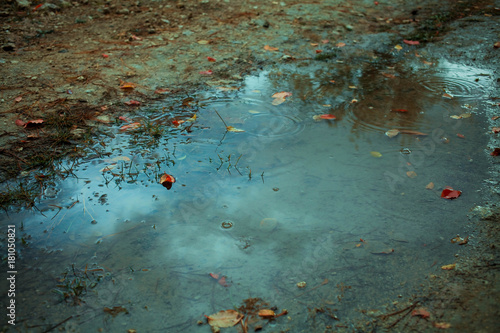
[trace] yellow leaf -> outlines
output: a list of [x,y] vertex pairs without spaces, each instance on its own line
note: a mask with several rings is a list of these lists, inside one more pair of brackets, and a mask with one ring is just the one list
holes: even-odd
[[451,115],[450,118],[455,119],[460,119],[463,117],[456,115]]
[[186,122],[191,122],[196,120],[197,116],[195,113],[191,118],[187,119]]
[[243,317],[243,315],[234,310],[224,310],[226,311],[221,311],[217,313],[207,317],[208,322],[210,326],[223,328],[224,327],[231,327],[239,323]]
[[244,130],[236,128],[232,126],[227,126],[226,129],[227,131],[232,132],[245,132]]
[[429,182],[431,183],[427,184],[425,188],[428,189],[433,189],[434,187],[434,183],[433,182]]
[[433,323],[433,326],[437,328],[446,329],[450,328],[451,326],[451,324],[450,323],[442,322],[437,322]]
[[398,51],[402,49],[402,46],[398,44],[394,47],[394,48],[398,50]]
[[378,158],[383,156],[382,155],[380,152],[374,151],[372,151],[370,152],[371,156]]
[[353,85],[350,85],[349,88],[352,89],[358,89],[357,86]]
[[259,114],[262,112],[254,110],[249,110],[248,112],[252,114]]
[[210,43],[210,41],[206,40],[199,40],[197,43],[201,45],[205,45]]
[[400,132],[400,130],[396,129],[392,129],[387,131],[386,130],[385,135],[388,136],[390,138],[397,136]]
[[470,113],[464,113],[459,116],[463,118],[468,118],[472,116],[472,114]]
[[440,267],[444,270],[451,270],[455,269],[456,265],[457,264],[451,264],[442,266]]
[[271,318],[276,316],[274,315],[276,315],[274,311],[269,309],[262,309],[261,311],[260,309],[258,315],[263,318]]

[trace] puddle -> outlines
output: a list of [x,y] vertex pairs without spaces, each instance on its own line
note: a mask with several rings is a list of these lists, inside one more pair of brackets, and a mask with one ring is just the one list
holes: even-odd
[[[246,79],[239,91],[224,91],[187,97],[180,107],[160,105],[153,112],[146,110],[132,120],[148,125],[138,132],[115,129],[112,136],[95,143],[93,156],[80,162],[71,176],[47,192],[37,211],[5,214],[6,224],[16,224],[19,254],[16,264],[18,327],[40,332],[58,324],[66,330],[94,331],[101,328],[108,332],[129,329],[176,332],[209,332],[209,327],[195,325],[205,315],[241,306],[244,299],[258,297],[281,310],[287,308],[289,317],[274,321],[266,331],[308,332],[339,324],[349,329],[354,321],[365,319],[362,310],[391,310],[395,300],[409,298],[429,276],[454,261],[458,246],[449,240],[466,232],[465,214],[480,200],[481,183],[486,177],[485,143],[483,110],[492,77],[475,69],[437,61],[432,65],[424,65],[418,60],[408,60],[389,68],[374,61],[360,65],[313,63],[306,67],[285,66]],[[463,192],[457,200],[446,200],[439,197],[447,185]],[[177,178],[170,191],[157,183],[164,172]],[[400,134],[391,138],[384,134],[391,129],[417,131],[428,135]],[[292,92],[281,105],[272,105],[274,92]],[[313,115],[335,114],[336,120],[313,120]],[[103,308],[123,307],[124,313],[106,313]],[[228,125],[245,131],[238,133],[225,131]],[[186,120],[176,128],[171,126],[172,120]],[[311,310],[323,308],[329,315]],[[226,278],[223,282],[208,274]],[[435,189],[425,189],[431,181]]]

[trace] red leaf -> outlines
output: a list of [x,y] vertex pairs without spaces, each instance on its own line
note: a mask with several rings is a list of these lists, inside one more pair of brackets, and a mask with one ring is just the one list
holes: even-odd
[[404,43],[408,45],[418,45],[420,44],[419,41],[403,40]]
[[490,153],[491,156],[499,156],[500,154],[500,148],[495,148],[493,152]]
[[219,279],[219,273],[209,273],[209,275],[213,278],[217,280]]
[[19,126],[24,126],[25,124],[25,122],[19,119],[18,118],[15,122],[16,125]]
[[213,74],[212,70],[207,70],[209,71],[200,71],[199,74],[204,75],[211,75]]
[[127,125],[125,125],[120,128],[121,131],[133,129],[136,129],[142,125],[139,122],[135,122]]
[[318,54],[322,52],[322,50],[316,50],[314,51]]
[[449,199],[454,199],[458,198],[461,194],[462,192],[458,190],[454,190],[453,188],[447,186],[442,192],[441,195],[442,198]]
[[176,127],[180,125],[181,123],[177,120],[172,120],[172,124]]
[[331,114],[323,114],[319,116],[319,118],[324,119],[336,119],[336,116]]
[[492,130],[493,133],[499,133],[500,131],[500,127],[493,127]]
[[406,109],[393,109],[390,111],[395,112],[408,112],[408,110]]
[[463,134],[457,133],[457,137],[464,139],[465,139],[465,136]]
[[208,56],[207,59],[209,62],[216,62],[216,59],[212,57]]
[[226,283],[226,277],[224,276],[222,277],[218,280],[218,282],[219,284],[225,287],[229,287],[229,284]]
[[160,180],[160,183],[169,190],[172,186],[172,184],[176,182],[176,179],[171,175],[164,173],[164,176],[163,174]]
[[103,59],[104,58],[108,58],[110,56],[107,54],[102,54]]
[[40,4],[39,4],[33,8],[33,11],[35,11],[40,8],[43,4],[44,3]]
[[15,98],[14,101],[16,102],[20,102],[22,100],[22,96],[19,96]]
[[133,100],[128,101],[123,103],[129,106],[138,106],[142,103],[141,102]]
[[129,123],[131,122],[129,119],[123,116],[119,116],[118,119]]

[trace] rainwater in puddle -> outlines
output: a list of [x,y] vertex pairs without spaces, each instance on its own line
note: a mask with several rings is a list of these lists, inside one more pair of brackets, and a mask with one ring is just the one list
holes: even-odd
[[[442,265],[453,263],[459,246],[449,239],[466,232],[466,214],[480,199],[481,181],[486,178],[484,119],[490,76],[479,70],[443,62],[427,65],[416,59],[390,68],[375,62],[354,65],[314,63],[305,67],[285,66],[246,79],[239,90],[217,91],[186,98],[172,107],[161,105],[130,120],[144,124],[138,131],[119,131],[119,124],[105,130],[115,134],[96,142],[94,153],[78,163],[73,175],[47,191],[37,210],[4,216],[4,225],[16,225],[18,256],[16,260],[16,311],[19,331],[44,331],[56,325],[67,330],[119,332],[129,329],[152,332],[210,332],[203,316],[242,306],[245,299],[260,298],[278,313],[287,308],[288,314],[270,323],[261,321],[265,331],[274,332],[289,329],[293,332],[323,331],[329,325],[349,328],[358,320],[370,320],[361,311],[394,310],[392,302],[409,298],[430,275],[439,272]],[[457,200],[445,200],[439,196],[447,185],[463,192]],[[158,182],[165,171],[177,179],[169,191]],[[282,103],[273,102],[272,94],[283,91],[293,93]],[[401,132],[390,139],[384,132],[398,128]],[[334,114],[335,120],[312,118],[324,114]],[[171,125],[172,120],[186,120],[177,127]],[[225,131],[228,125],[245,132]],[[403,132],[417,131],[428,135],[407,134]]]

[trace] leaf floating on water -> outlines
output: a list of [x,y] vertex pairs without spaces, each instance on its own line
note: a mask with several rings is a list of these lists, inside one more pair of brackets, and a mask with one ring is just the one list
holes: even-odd
[[406,173],[409,178],[413,178],[417,177],[417,175],[415,171],[407,171]]
[[388,250],[377,252],[371,252],[371,254],[380,255],[385,255],[392,254],[394,251],[394,249],[388,249]]
[[382,154],[379,152],[376,151],[372,151],[370,152],[371,156],[378,158],[382,157]]
[[176,182],[176,179],[171,175],[164,173],[160,179],[160,184],[161,184],[168,189],[169,191],[172,186],[172,184]]
[[406,130],[402,129],[398,131],[403,134],[407,134],[421,136],[427,136],[428,134],[412,130]]
[[457,137],[464,139],[465,139],[465,136],[463,134],[457,133]]
[[111,159],[107,160],[107,162],[111,162],[126,161],[130,161],[130,158],[126,156],[119,156],[115,157]]
[[100,171],[99,169],[99,172],[105,172],[110,171],[118,166],[117,165],[116,163],[114,164],[109,165],[104,168],[103,167]]
[[114,317],[120,313],[123,312],[128,313],[128,312],[125,307],[120,306],[116,306],[112,308],[105,307],[103,310],[104,312],[108,313]]
[[447,93],[445,93],[441,96],[444,98],[451,99],[453,98],[453,96]]
[[263,310],[259,310],[258,315],[263,318],[274,318],[276,315],[274,311],[269,309],[261,309]]
[[206,40],[199,40],[197,43],[201,45],[206,45],[210,43],[210,41]]
[[431,183],[427,184],[425,188],[428,189],[432,190],[434,187],[435,186],[433,182],[429,182]]
[[232,132],[237,132],[235,133],[241,132],[245,132],[244,130],[236,128],[232,126],[227,126],[226,129],[227,131]]
[[214,314],[206,317],[210,326],[223,328],[226,327],[230,327],[234,326],[240,322],[244,315],[234,310],[224,310]]
[[131,90],[135,89],[137,85],[136,84],[131,82],[127,82],[121,81],[120,88],[120,89],[127,90]]
[[347,46],[346,45],[346,44],[342,42],[340,42],[335,45],[335,46],[340,48],[341,47]]
[[335,120],[336,118],[336,116],[331,114],[323,114],[321,115],[314,115],[313,118],[315,120],[322,120],[320,119],[329,120]]
[[400,130],[398,129],[392,129],[387,131],[386,130],[385,135],[388,136],[390,138],[397,136],[400,132]]
[[141,126],[141,123],[137,122],[132,123],[127,125],[122,126],[120,129],[121,131],[137,129],[138,128]]
[[441,266],[441,269],[446,270],[452,270],[456,268],[456,264],[451,264],[447,265]]
[[255,110],[249,110],[248,112],[252,114],[259,114],[262,112]]
[[458,115],[451,115],[450,118],[455,119],[461,119],[462,117]]
[[283,91],[283,92],[276,93],[272,95],[272,98],[274,98],[272,105],[279,105],[285,102],[286,98],[292,96],[292,93]]
[[492,130],[493,133],[499,133],[500,131],[500,127],[493,127]]
[[447,186],[442,192],[441,194],[441,198],[448,199],[454,199],[458,198],[461,194],[462,192],[458,190],[454,190],[453,188]]

